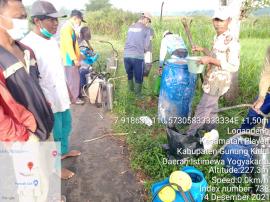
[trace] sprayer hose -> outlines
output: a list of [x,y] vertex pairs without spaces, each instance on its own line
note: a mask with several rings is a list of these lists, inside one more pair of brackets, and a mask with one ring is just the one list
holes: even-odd
[[[154,195],[152,199],[152,202],[154,201],[154,200],[164,187],[169,186],[174,189],[172,186],[176,186],[178,190],[176,191],[179,191],[184,200],[184,202],[189,202],[189,201],[182,189],[181,186],[177,185],[179,184],[173,183],[168,183],[170,184],[166,184],[161,187]],[[192,195],[189,193],[190,200],[191,202],[195,202],[195,201]]]
[[[233,109],[245,107],[253,107],[253,105],[251,104],[241,104],[237,105],[228,107],[224,107],[219,109],[216,111],[214,112],[221,112]],[[268,115],[259,110],[258,114],[262,115],[264,118],[270,118],[270,115]]]

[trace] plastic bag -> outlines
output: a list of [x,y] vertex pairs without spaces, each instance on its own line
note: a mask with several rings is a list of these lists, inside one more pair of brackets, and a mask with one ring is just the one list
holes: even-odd
[[166,129],[167,133],[167,138],[169,146],[169,150],[171,154],[171,155],[176,156],[182,158],[186,158],[191,156],[199,150],[203,149],[203,146],[201,142],[199,137],[189,135],[181,134],[178,132],[169,128]]

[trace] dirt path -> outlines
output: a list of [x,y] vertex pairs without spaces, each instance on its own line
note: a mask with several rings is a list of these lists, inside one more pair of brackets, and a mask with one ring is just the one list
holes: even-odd
[[135,176],[129,167],[129,162],[127,156],[127,150],[123,142],[117,138],[113,137],[107,137],[91,142],[83,143],[87,140],[102,136],[111,132],[112,119],[106,114],[102,120],[102,114],[99,109],[94,106],[86,103],[84,106],[73,106],[73,131],[71,139],[71,149],[79,149],[82,153],[81,157],[68,159],[64,160],[63,165],[76,173],[76,176],[67,181],[62,181],[62,193],[66,195],[67,199],[67,202],[138,202],[143,201],[142,193],[143,187],[142,185],[138,183]]

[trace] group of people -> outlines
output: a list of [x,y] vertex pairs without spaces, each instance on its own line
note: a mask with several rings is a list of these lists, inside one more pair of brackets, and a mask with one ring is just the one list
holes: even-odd
[[[232,18],[230,11],[226,8],[221,8],[216,10],[212,18],[212,22],[216,33],[213,43],[212,51],[194,44],[191,50],[201,52],[205,55],[197,62],[206,66],[203,85],[203,95],[195,111],[194,120],[185,134],[195,136],[200,128],[209,131],[215,129],[218,117],[218,100],[230,89],[233,76],[239,69],[240,63],[240,46],[239,41],[235,34],[230,30]],[[144,60],[144,54],[151,48],[151,35],[150,33],[151,15],[145,11],[141,16],[137,23],[132,24],[128,30],[124,53],[124,62],[126,71],[128,78],[128,90],[131,92],[135,91],[136,96],[141,98],[141,88],[143,81],[143,72],[145,67]],[[269,101],[270,97],[268,89],[270,86],[270,70],[269,63],[270,52],[268,48],[265,64],[260,83],[260,91],[259,96],[250,110],[245,121],[240,128],[245,129],[249,129],[253,127],[258,123],[262,117],[259,113],[259,110],[266,114],[270,112],[270,105]],[[159,73],[161,75],[167,53],[171,58],[178,59],[187,58],[188,51],[184,41],[181,36],[170,31],[166,30],[163,34],[160,50],[159,64]],[[135,80],[135,89],[134,87]]]
[[[0,123],[0,142],[26,142],[37,141],[44,142],[53,141],[62,143],[58,151],[62,160],[71,157],[79,156],[81,152],[77,150],[70,150],[69,145],[69,141],[72,129],[72,114],[70,108],[71,103],[83,104],[80,88],[85,84],[85,75],[88,71],[89,64],[92,64],[96,57],[93,59],[93,49],[89,43],[91,36],[90,29],[86,26],[81,29],[81,23],[84,22],[83,15],[79,10],[73,10],[69,18],[60,30],[60,43],[53,36],[57,33],[59,22],[59,18],[66,17],[57,11],[52,3],[45,1],[37,1],[32,4],[30,13],[32,29],[29,33],[29,28],[26,10],[21,0],[0,0]],[[74,176],[73,172],[65,168],[61,168],[61,179],[68,179]],[[79,43],[84,45],[80,50]]]
[[[37,1],[32,4],[30,13],[32,25],[32,30],[28,33],[28,25],[27,14],[21,0],[0,0],[0,128],[0,141],[5,142],[18,141],[22,142],[33,141],[55,141],[61,143],[60,153],[62,159],[79,156],[82,152],[69,149],[69,140],[72,129],[72,117],[70,107],[71,103],[83,104],[81,88],[86,84],[85,76],[89,71],[88,67],[95,62],[98,56],[89,43],[91,36],[90,30],[87,26],[80,28],[83,21],[83,14],[78,10],[73,10],[69,18],[60,30],[60,43],[53,37],[57,31],[59,23],[58,19],[65,16],[59,13],[51,3],[46,1]],[[232,73],[238,71],[240,62],[239,54],[240,50],[239,41],[230,33],[229,26],[231,19],[229,13],[219,9],[213,16],[213,25],[216,31],[212,51],[195,45],[191,50],[203,52],[206,56],[202,57],[199,62],[207,66],[203,86],[203,96],[195,111],[196,122],[192,123],[186,134],[195,135],[198,129],[205,127],[210,130],[216,127],[215,121],[206,125],[206,120],[216,120],[219,98],[227,92],[230,87]],[[124,63],[128,79],[128,88],[130,92],[134,92],[138,97],[142,97],[142,87],[145,65],[144,54],[152,49],[151,41],[153,36],[153,31],[150,26],[152,17],[149,13],[144,12],[138,21],[129,27],[124,52]],[[245,122],[241,127],[245,129],[250,128],[257,124],[250,121],[259,116],[259,110],[265,113],[270,113],[270,95],[268,89],[270,85],[270,49],[268,48],[259,88],[259,95]],[[187,48],[181,36],[165,30],[160,49],[160,66],[159,70],[161,74],[167,52],[173,58],[185,58],[188,54]],[[71,170],[61,168],[61,179],[68,179],[75,175]],[[221,85],[217,85],[221,77],[225,82]]]

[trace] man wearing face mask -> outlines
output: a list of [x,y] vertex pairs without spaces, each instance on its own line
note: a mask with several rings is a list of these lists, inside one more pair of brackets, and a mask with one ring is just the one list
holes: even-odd
[[[32,48],[35,54],[41,77],[39,81],[42,89],[47,100],[51,103],[51,107],[53,111],[55,121],[53,131],[54,140],[61,142],[61,151],[62,159],[69,157],[78,156],[82,153],[76,150],[69,151],[69,137],[71,133],[72,125],[70,107],[70,101],[67,87],[65,79],[65,73],[59,48],[56,40],[52,36],[56,33],[58,25],[58,18],[66,16],[59,13],[51,3],[46,1],[37,1],[32,4],[31,13],[32,22],[34,25],[33,30],[21,42]],[[69,179],[75,174],[69,170],[62,168],[62,179]]]
[[[7,87],[5,79],[3,73],[4,70],[1,66],[0,71],[0,123],[1,121],[0,130],[0,141],[28,141],[29,137],[36,129],[37,125],[34,117],[32,113],[28,111],[25,107],[20,104],[13,98],[11,93]],[[1,37],[0,42],[2,47],[4,43],[8,45],[5,46],[9,46],[9,49],[13,49],[13,44],[7,43],[12,40],[11,36],[14,38],[21,38],[27,30],[28,24],[26,20],[13,19],[8,17],[3,15],[3,10],[8,8],[8,1],[0,1],[0,6],[1,16],[0,23],[1,21],[0,28],[0,33]],[[8,18],[9,20],[9,28],[15,24],[18,22],[23,25],[21,30],[16,37],[16,29],[6,29],[2,24]],[[13,4],[18,4],[12,6],[18,6],[22,3],[19,1],[17,2],[13,2]],[[23,18],[25,14],[24,12]],[[4,58],[1,59],[4,60]]]
[[[24,166],[30,159],[36,162],[30,177],[33,176],[42,182],[37,186],[33,187],[17,186],[18,196],[20,202],[29,202],[36,201],[37,198],[47,198],[47,179],[43,170],[39,166],[41,162],[39,156],[40,147],[39,144],[32,144],[36,142],[48,140],[54,123],[53,114],[48,102],[46,100],[39,85],[39,73],[34,54],[32,50],[18,41],[28,32],[28,22],[26,18],[26,12],[21,0],[0,0],[0,124],[0,141],[9,142],[14,142],[18,141],[25,142],[30,142],[31,146],[31,152],[26,152],[20,155],[10,152],[10,156],[12,157],[13,165],[17,182],[21,180],[26,180],[20,172],[25,172]],[[15,149],[29,149],[29,144],[13,144],[9,147],[12,151]],[[4,175],[7,173],[1,173]]]
[[78,10],[74,10],[71,12],[71,16],[69,20],[65,23],[61,29],[60,34],[60,45],[62,58],[65,66],[66,75],[67,79],[68,86],[70,93],[72,103],[79,104],[84,104],[83,100],[79,99],[80,81],[80,76],[79,72],[81,56],[79,47],[78,42],[78,37],[76,33],[81,24],[81,22],[84,22],[82,13]]
[[[0,84],[8,90],[14,100],[28,110],[34,115],[37,125],[36,129],[28,130],[24,132],[28,134],[34,134],[39,139],[43,141],[48,139],[53,126],[53,113],[48,103],[45,98],[39,85],[39,73],[34,54],[32,50],[19,42],[18,41],[25,35],[28,30],[28,22],[26,18],[26,11],[21,1],[17,0],[0,0]],[[16,109],[12,109],[13,105],[9,102],[5,102],[6,94],[1,90],[0,100],[4,101],[5,105],[3,105],[5,114],[10,116],[15,114]],[[18,122],[4,126],[2,121],[1,124],[5,130],[1,132],[0,136],[2,136],[1,140],[12,141],[12,139],[7,138],[13,134],[9,134]],[[17,136],[21,136],[23,134],[17,134]],[[2,137],[6,135],[6,139]]]
[[[151,22],[151,15],[145,11],[140,17],[138,21],[129,27],[126,40],[124,51],[124,63],[126,71],[128,78],[128,88],[130,92],[135,91],[136,96],[141,99],[141,93],[143,80],[144,70],[144,53],[149,50],[151,37],[151,31],[147,25]],[[133,74],[135,78],[135,83],[134,85]]]

